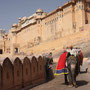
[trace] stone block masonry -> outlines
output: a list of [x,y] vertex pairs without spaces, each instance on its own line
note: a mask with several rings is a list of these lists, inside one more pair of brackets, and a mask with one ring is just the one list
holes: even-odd
[[25,88],[29,86],[30,87],[37,85],[46,81],[45,65],[45,61],[43,57],[41,56],[37,57],[34,56],[30,57],[26,57],[20,58],[16,57],[16,58],[12,60],[13,59],[9,58],[8,57],[3,60],[0,60],[0,90],[19,90],[23,88]]

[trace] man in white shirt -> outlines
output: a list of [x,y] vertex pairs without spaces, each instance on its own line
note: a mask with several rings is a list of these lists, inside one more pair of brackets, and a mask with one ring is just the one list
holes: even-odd
[[69,55],[73,55],[76,56],[77,54],[77,50],[72,47],[74,46],[70,46],[70,49],[67,51],[71,54]]

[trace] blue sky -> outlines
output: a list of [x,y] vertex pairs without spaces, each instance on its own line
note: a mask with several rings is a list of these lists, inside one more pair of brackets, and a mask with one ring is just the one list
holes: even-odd
[[7,33],[8,31],[11,27],[13,23],[18,23],[18,18],[21,17],[28,16],[26,17],[30,16],[35,13],[38,8],[40,8],[44,10],[45,12],[49,12],[56,9],[57,7],[62,5],[66,2],[70,0],[0,0],[0,29],[6,29]]

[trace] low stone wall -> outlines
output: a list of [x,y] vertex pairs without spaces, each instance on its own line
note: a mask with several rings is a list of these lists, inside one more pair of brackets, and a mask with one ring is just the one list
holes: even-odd
[[38,84],[45,82],[46,78],[45,67],[45,61],[43,57],[41,56],[37,57],[33,56],[34,57],[25,57],[21,58],[15,57],[17,58],[13,59],[8,58],[8,57],[3,60],[0,60],[0,90],[19,90],[23,88],[28,86],[31,87]]

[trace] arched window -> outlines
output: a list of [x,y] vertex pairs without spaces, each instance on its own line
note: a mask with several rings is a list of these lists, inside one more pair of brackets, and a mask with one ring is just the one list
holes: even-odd
[[18,53],[18,48],[15,48],[15,53]]
[[3,50],[1,48],[0,50],[0,54],[3,54]]

